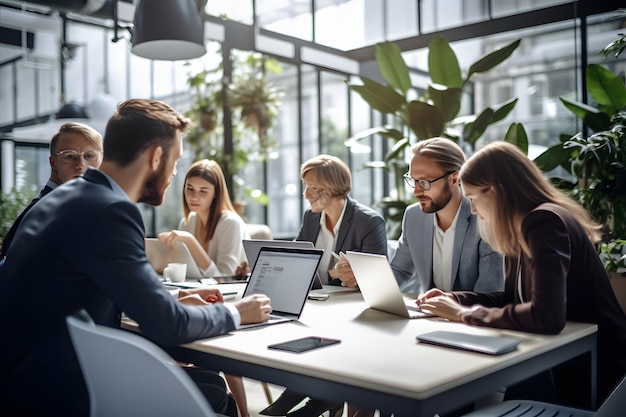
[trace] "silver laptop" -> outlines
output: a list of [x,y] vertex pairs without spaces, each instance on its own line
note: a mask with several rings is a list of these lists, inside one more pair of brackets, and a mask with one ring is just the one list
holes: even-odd
[[[262,247],[284,247],[289,248],[310,249],[314,248],[313,243],[308,241],[298,241],[272,240],[249,239],[251,240],[243,240],[244,251],[249,265],[252,267],[257,259],[259,252]],[[318,273],[317,273],[313,284],[312,289],[320,289],[323,287]]]
[[420,311],[414,301],[404,299],[403,295],[400,290],[390,265],[386,256],[382,255],[348,251],[344,254],[353,271],[359,288],[368,307],[375,309],[380,310],[406,318],[415,318],[432,317],[431,313]]
[[277,247],[262,247],[259,252],[243,295],[245,297],[254,294],[266,294],[271,300],[272,311],[268,322],[241,325],[239,329],[275,324],[299,319],[324,251],[312,248],[308,249]]
[[198,279],[202,278],[202,274],[191,254],[187,246],[181,242],[176,242],[173,248],[171,249],[156,238],[145,238],[145,249],[148,260],[158,274],[162,274],[165,267],[170,263],[183,263],[187,264],[187,268],[186,279]]

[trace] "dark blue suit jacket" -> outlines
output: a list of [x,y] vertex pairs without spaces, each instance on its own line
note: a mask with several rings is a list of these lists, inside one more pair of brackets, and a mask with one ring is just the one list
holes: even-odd
[[122,310],[138,322],[143,335],[163,345],[175,345],[224,333],[236,329],[226,306],[220,304],[200,307],[183,306],[167,292],[146,258],[144,246],[144,227],[140,212],[136,205],[100,171],[89,169],[82,177],[60,186],[35,205],[25,217],[17,231],[0,275],[2,286],[0,295],[0,410],[18,409],[21,414],[88,415],[88,396],[65,323],[65,316],[84,308],[96,323],[118,327]]
[[[348,197],[345,212],[338,233],[336,246],[334,250],[336,253],[348,251],[354,251],[387,255],[387,240],[384,220],[378,212]],[[308,208],[304,215],[301,228],[296,240],[316,242],[320,229],[321,212],[314,213]],[[329,278],[332,285],[341,285],[341,280]]]

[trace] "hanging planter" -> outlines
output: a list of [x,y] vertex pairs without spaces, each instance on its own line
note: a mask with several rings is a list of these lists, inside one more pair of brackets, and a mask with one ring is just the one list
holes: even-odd
[[217,125],[217,114],[215,110],[212,109],[208,110],[200,110],[199,115],[200,123],[203,129],[208,132],[213,132]]

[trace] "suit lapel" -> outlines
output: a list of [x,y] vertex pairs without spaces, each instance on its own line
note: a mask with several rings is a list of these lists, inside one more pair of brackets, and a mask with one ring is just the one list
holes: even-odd
[[451,276],[452,280],[451,284],[451,288],[454,289],[457,280],[462,250],[466,235],[468,231],[472,214],[471,213],[469,200],[464,197],[462,199],[459,214],[456,225],[455,233],[451,269]]
[[352,220],[354,213],[356,202],[349,197],[347,197],[346,207],[345,211],[340,227],[337,238],[337,242],[335,247],[335,251],[340,251],[340,248],[344,247],[344,242],[347,236],[350,229]]

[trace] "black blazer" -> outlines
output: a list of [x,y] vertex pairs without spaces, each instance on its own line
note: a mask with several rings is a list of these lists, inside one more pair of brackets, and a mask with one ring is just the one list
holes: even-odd
[[235,329],[231,315],[223,304],[198,307],[183,306],[167,292],[146,257],[144,246],[144,227],[139,208],[106,176],[96,169],[88,169],[83,176],[59,186],[33,207],[17,231],[0,277],[3,287],[0,295],[0,410],[19,410],[14,414],[59,415],[88,415],[88,396],[65,323],[65,316],[84,308],[97,323],[119,328],[121,311],[138,322],[143,335],[163,345],[176,345],[225,333]]
[[[348,250],[369,253],[387,255],[387,240],[384,220],[378,212],[348,197],[346,208],[338,234],[336,246],[334,250],[337,253]],[[301,228],[296,240],[309,241],[315,244],[320,230],[320,223],[321,213],[314,213],[308,208],[303,217]],[[341,280],[329,278],[329,283],[333,285],[341,285]]]

